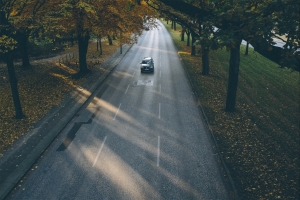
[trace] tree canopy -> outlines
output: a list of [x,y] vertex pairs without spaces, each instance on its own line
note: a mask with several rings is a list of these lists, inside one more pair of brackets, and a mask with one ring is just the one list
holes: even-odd
[[54,41],[58,38],[68,37],[77,39],[79,55],[79,65],[80,69],[78,73],[75,77],[79,78],[89,72],[86,61],[86,55],[90,37],[92,35],[109,35],[120,36],[122,44],[135,40],[137,36],[141,34],[144,27],[145,22],[151,23],[147,26],[156,27],[155,20],[145,20],[155,18],[157,13],[150,9],[144,1],[128,0],[33,0],[0,0],[0,59],[7,63],[9,73],[9,77],[12,88],[13,97],[15,105],[17,118],[22,118],[23,114],[18,94],[17,79],[14,70],[13,61],[14,57],[13,51],[17,48],[21,49],[23,56],[23,66],[30,66],[27,50],[27,42],[30,36],[35,37],[39,37]]
[[[191,30],[192,35],[199,35],[202,52],[202,68],[205,69],[208,62],[208,48],[215,49],[225,47],[230,51],[229,72],[226,105],[225,111],[235,111],[236,95],[238,80],[240,57],[240,46],[243,39],[252,45],[257,52],[277,63],[282,67],[289,67],[298,70],[300,61],[298,53],[294,53],[299,49],[299,3],[295,0],[283,0],[275,1],[269,0],[265,1],[261,0],[255,0],[251,1],[245,0],[232,0],[228,1],[220,0],[211,1],[207,0],[147,0],[148,5]],[[284,47],[277,47],[274,38],[279,38],[285,42]],[[210,70],[206,69],[206,73]]]
[[[217,27],[219,31],[215,32],[215,41],[212,48],[219,48],[223,46],[230,47],[236,43],[233,38],[236,36],[234,32],[239,35],[242,39],[249,41],[252,46],[254,46],[255,50],[271,60],[283,66],[297,68],[299,63],[295,61],[300,59],[292,55],[299,47],[299,40],[300,36],[299,31],[299,4],[297,0],[266,1],[260,0],[251,1],[243,0],[233,0],[229,1],[219,0],[212,1],[208,0],[148,0],[147,3],[152,7],[166,14],[176,17],[178,22],[188,26],[196,32],[197,27],[190,21],[195,20],[205,22]],[[278,38],[286,43],[286,48],[277,48],[274,44],[274,38]],[[285,62],[289,59],[293,59],[293,62]]]

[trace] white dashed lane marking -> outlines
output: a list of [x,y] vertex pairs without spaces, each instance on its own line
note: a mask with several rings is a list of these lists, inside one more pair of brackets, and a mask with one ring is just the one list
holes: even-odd
[[100,148],[94,161],[93,166],[94,167],[97,162],[98,159],[103,148],[105,142],[107,138],[107,136],[105,136],[104,141],[102,143]]
[[114,117],[113,120],[115,120],[117,116],[121,106],[121,102],[120,104],[117,111],[116,112]]

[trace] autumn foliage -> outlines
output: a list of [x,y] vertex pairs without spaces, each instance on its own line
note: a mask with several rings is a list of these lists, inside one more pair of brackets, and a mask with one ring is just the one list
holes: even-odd
[[[87,77],[77,80],[72,79],[72,77],[78,70],[78,55],[76,46],[71,46],[60,54],[52,53],[52,57],[39,59],[35,58],[32,61],[31,70],[23,70],[21,66],[21,62],[16,62],[16,76],[18,77],[20,97],[23,110],[26,115],[23,119],[17,120],[13,117],[15,112],[10,89],[9,79],[6,67],[4,63],[0,63],[0,93],[2,94],[0,98],[0,158],[2,157],[2,153],[13,144],[16,140],[33,128],[32,125],[40,119],[53,107],[58,105],[65,98],[68,93],[81,86]],[[89,69],[93,71],[98,70],[102,74],[105,70],[101,64],[119,48],[117,39],[115,45],[108,45],[108,41],[104,41],[103,48],[103,54],[100,56],[98,51],[96,51],[96,44],[94,40],[89,45],[87,56],[87,64]]]
[[5,62],[7,66],[15,110],[15,117],[19,119],[24,117],[19,95],[18,86],[18,81],[16,76],[13,62],[16,48],[22,56],[22,67],[29,70],[30,64],[28,50],[27,46],[29,38],[55,42],[62,39],[76,40],[78,45],[79,65],[79,71],[72,77],[76,79],[81,78],[91,71],[88,68],[86,55],[91,36],[96,35],[100,41],[105,36],[111,37],[111,36],[120,38],[120,45],[134,41],[141,33],[144,28],[144,24],[148,24],[147,26],[155,27],[155,20],[148,20],[155,17],[155,12],[151,9],[143,2],[139,1],[117,0],[97,0],[93,1],[83,0],[25,0],[16,0],[12,1],[8,0],[0,0],[0,60]]

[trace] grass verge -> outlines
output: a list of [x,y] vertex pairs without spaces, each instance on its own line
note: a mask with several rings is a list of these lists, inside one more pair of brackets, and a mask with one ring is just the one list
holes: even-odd
[[[299,97],[299,72],[280,67],[249,48],[249,56],[244,56],[245,46],[241,46],[241,58],[238,91],[237,96],[237,111],[233,113],[228,113],[224,111],[226,98],[229,62],[229,52],[224,49],[210,52],[210,75],[202,76],[201,55],[191,56],[190,52],[191,48],[186,46],[186,42],[181,41],[181,28],[178,24],[177,30],[171,29],[171,25],[164,22],[172,37],[177,47],[197,96],[205,112],[216,139],[222,155],[233,179],[241,199],[299,199]],[[201,49],[197,45],[197,50]]]
[[[30,129],[32,125],[45,115],[52,107],[59,104],[66,95],[83,82],[85,81],[85,77],[79,80],[72,80],[72,75],[78,72],[79,68],[76,62],[78,62],[78,54],[77,45],[76,45],[54,57],[37,60],[31,60],[31,69],[27,70],[21,70],[21,63],[15,63],[15,69],[18,81],[19,92],[23,111],[26,116],[24,119],[18,120],[14,118],[15,112],[8,78],[6,65],[0,63],[0,147],[0,158],[2,157],[2,153],[13,144],[16,140]],[[101,63],[115,52],[119,48],[118,41],[114,41],[115,44],[111,46],[104,42],[103,43],[103,53],[100,57],[99,53],[96,49],[96,43],[91,42],[88,49],[87,58],[88,67],[91,71],[99,67],[102,71]]]

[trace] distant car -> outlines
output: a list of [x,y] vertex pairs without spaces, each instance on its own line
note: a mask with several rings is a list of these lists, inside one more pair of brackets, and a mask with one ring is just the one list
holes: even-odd
[[149,31],[150,30],[149,25],[145,23],[143,26],[144,28],[144,30]]
[[141,64],[141,73],[146,72],[154,72],[154,62],[152,57],[145,57],[140,64]]

